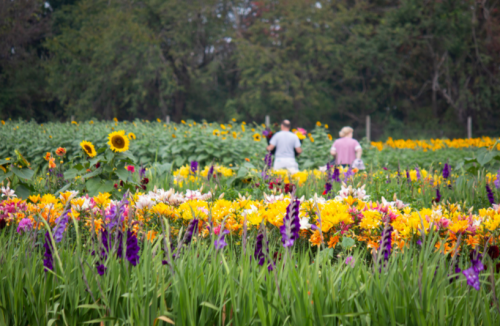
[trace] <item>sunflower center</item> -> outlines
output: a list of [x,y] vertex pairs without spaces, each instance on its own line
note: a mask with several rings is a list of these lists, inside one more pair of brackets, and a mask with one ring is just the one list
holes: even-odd
[[84,148],[87,153],[92,153],[92,148],[88,145],[84,145]]
[[121,149],[125,147],[125,142],[122,136],[116,136],[111,139],[113,140],[111,140],[114,147]]

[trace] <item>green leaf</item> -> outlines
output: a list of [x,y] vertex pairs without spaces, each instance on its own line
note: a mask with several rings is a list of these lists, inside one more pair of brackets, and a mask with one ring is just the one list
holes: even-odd
[[13,165],[11,167],[11,171],[21,179],[26,179],[31,180],[35,172],[27,168],[19,169]]
[[97,190],[99,189],[101,182],[101,178],[97,177],[96,177],[86,181],[86,187],[89,193],[89,195],[92,195],[97,194]]
[[6,173],[3,173],[3,171],[1,171],[0,174],[0,183],[4,181],[7,178],[9,178],[14,174],[10,171]]
[[124,181],[125,183],[127,180],[127,178],[131,176],[129,170],[128,172],[125,168],[121,167],[122,168],[117,168],[115,171],[115,173],[118,177],[119,179]]
[[78,174],[79,171],[76,169],[72,168],[64,172],[64,179],[67,180],[71,180],[75,178]]
[[344,249],[348,249],[354,246],[355,244],[355,240],[351,238],[347,237],[343,237],[342,242],[341,244]]
[[15,191],[16,195],[21,198],[23,199],[27,199],[30,195],[30,191],[28,187],[27,188],[24,184],[20,184],[16,187]]

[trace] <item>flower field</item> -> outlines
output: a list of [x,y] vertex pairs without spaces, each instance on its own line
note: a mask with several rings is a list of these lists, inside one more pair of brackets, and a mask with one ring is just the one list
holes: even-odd
[[[1,183],[0,216],[0,325],[79,325],[83,323],[111,325],[328,325],[471,324],[497,325],[500,321],[499,285],[500,261],[500,177],[497,139],[406,141],[364,144],[368,169],[364,171],[327,165],[330,141],[328,127],[320,124],[302,139],[305,153],[300,171],[291,175],[287,170],[273,170],[265,150],[264,127],[244,124],[163,124],[159,122],[105,122],[43,125],[8,122],[0,127],[1,134],[12,138],[0,148]],[[327,151],[317,157],[313,151]]]

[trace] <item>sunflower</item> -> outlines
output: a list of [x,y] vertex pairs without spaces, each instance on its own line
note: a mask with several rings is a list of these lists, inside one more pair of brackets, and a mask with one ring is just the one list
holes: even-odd
[[128,150],[129,148],[129,140],[127,136],[125,135],[125,131],[121,130],[121,131],[112,132],[112,133],[108,135],[108,145],[110,145],[110,149],[116,152],[124,152]]
[[235,138],[237,138],[237,134],[234,130],[232,133],[233,138],[237,139]]
[[218,129],[214,129],[216,130],[213,130],[213,135],[216,136],[220,136],[220,131]]
[[256,132],[253,136],[253,140],[259,142],[261,141],[261,135],[257,133]]
[[95,157],[97,153],[96,152],[94,145],[90,142],[84,140],[79,144],[89,157]]
[[133,140],[137,139],[136,138],[136,135],[132,132],[131,131],[128,135],[128,139],[129,138]]
[[329,140],[332,141],[333,138],[332,138],[331,134],[329,134],[327,135]]
[[316,124],[319,128],[322,124],[320,123],[322,122],[317,121]]
[[244,133],[245,131],[245,127],[242,123],[241,128]]

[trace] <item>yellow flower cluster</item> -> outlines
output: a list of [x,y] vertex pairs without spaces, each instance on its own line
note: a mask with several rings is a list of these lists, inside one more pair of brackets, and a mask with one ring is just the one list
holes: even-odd
[[[402,251],[411,243],[432,231],[438,232],[441,239],[435,247],[447,253],[456,248],[461,251],[466,246],[469,250],[483,244],[489,239],[496,244],[500,239],[500,205],[479,210],[477,214],[462,210],[458,204],[446,204],[416,210],[396,199],[392,203],[383,199],[382,203],[363,200],[356,193],[361,193],[362,189],[344,188],[335,199],[326,200],[316,196],[308,200],[300,198],[300,235],[309,241],[312,246],[328,243],[330,247],[335,246],[341,237],[349,237],[365,243],[368,248],[377,249],[383,229],[389,224],[393,227],[392,239],[394,248]],[[202,236],[208,234],[208,222],[212,222],[214,227],[224,226],[234,237],[240,237],[243,226],[247,223],[249,230],[260,227],[261,223],[265,222],[267,226],[279,228],[283,223],[290,200],[289,196],[265,195],[263,201],[242,197],[232,201],[221,198],[214,200],[198,191],[188,191],[185,196],[170,190],[169,192],[157,191],[146,194],[136,193],[123,208],[123,225],[134,225],[135,232],[142,232],[148,239],[153,240],[161,230],[158,220],[165,218],[171,222],[172,235],[194,218],[199,219],[199,232]],[[80,221],[86,226],[88,232],[99,232],[107,221],[106,216],[118,202],[111,201],[109,192],[91,198],[87,197],[76,197],[76,192],[67,191],[56,197],[52,194],[31,196],[26,200],[11,198],[0,201],[0,208],[8,212],[7,223],[19,223],[22,219],[29,218],[35,228],[44,228],[43,218],[51,227],[55,225],[56,220],[63,212],[66,205],[70,210],[70,217]]]
[[393,140],[390,136],[386,142],[371,142],[371,145],[378,149],[380,151],[385,148],[421,150],[426,151],[430,150],[434,151],[449,148],[456,148],[460,149],[465,148],[475,148],[484,147],[491,148],[495,145],[497,150],[500,150],[500,144],[499,139],[488,137],[465,139],[455,139],[451,140],[447,139],[414,140],[402,140],[404,139]]

